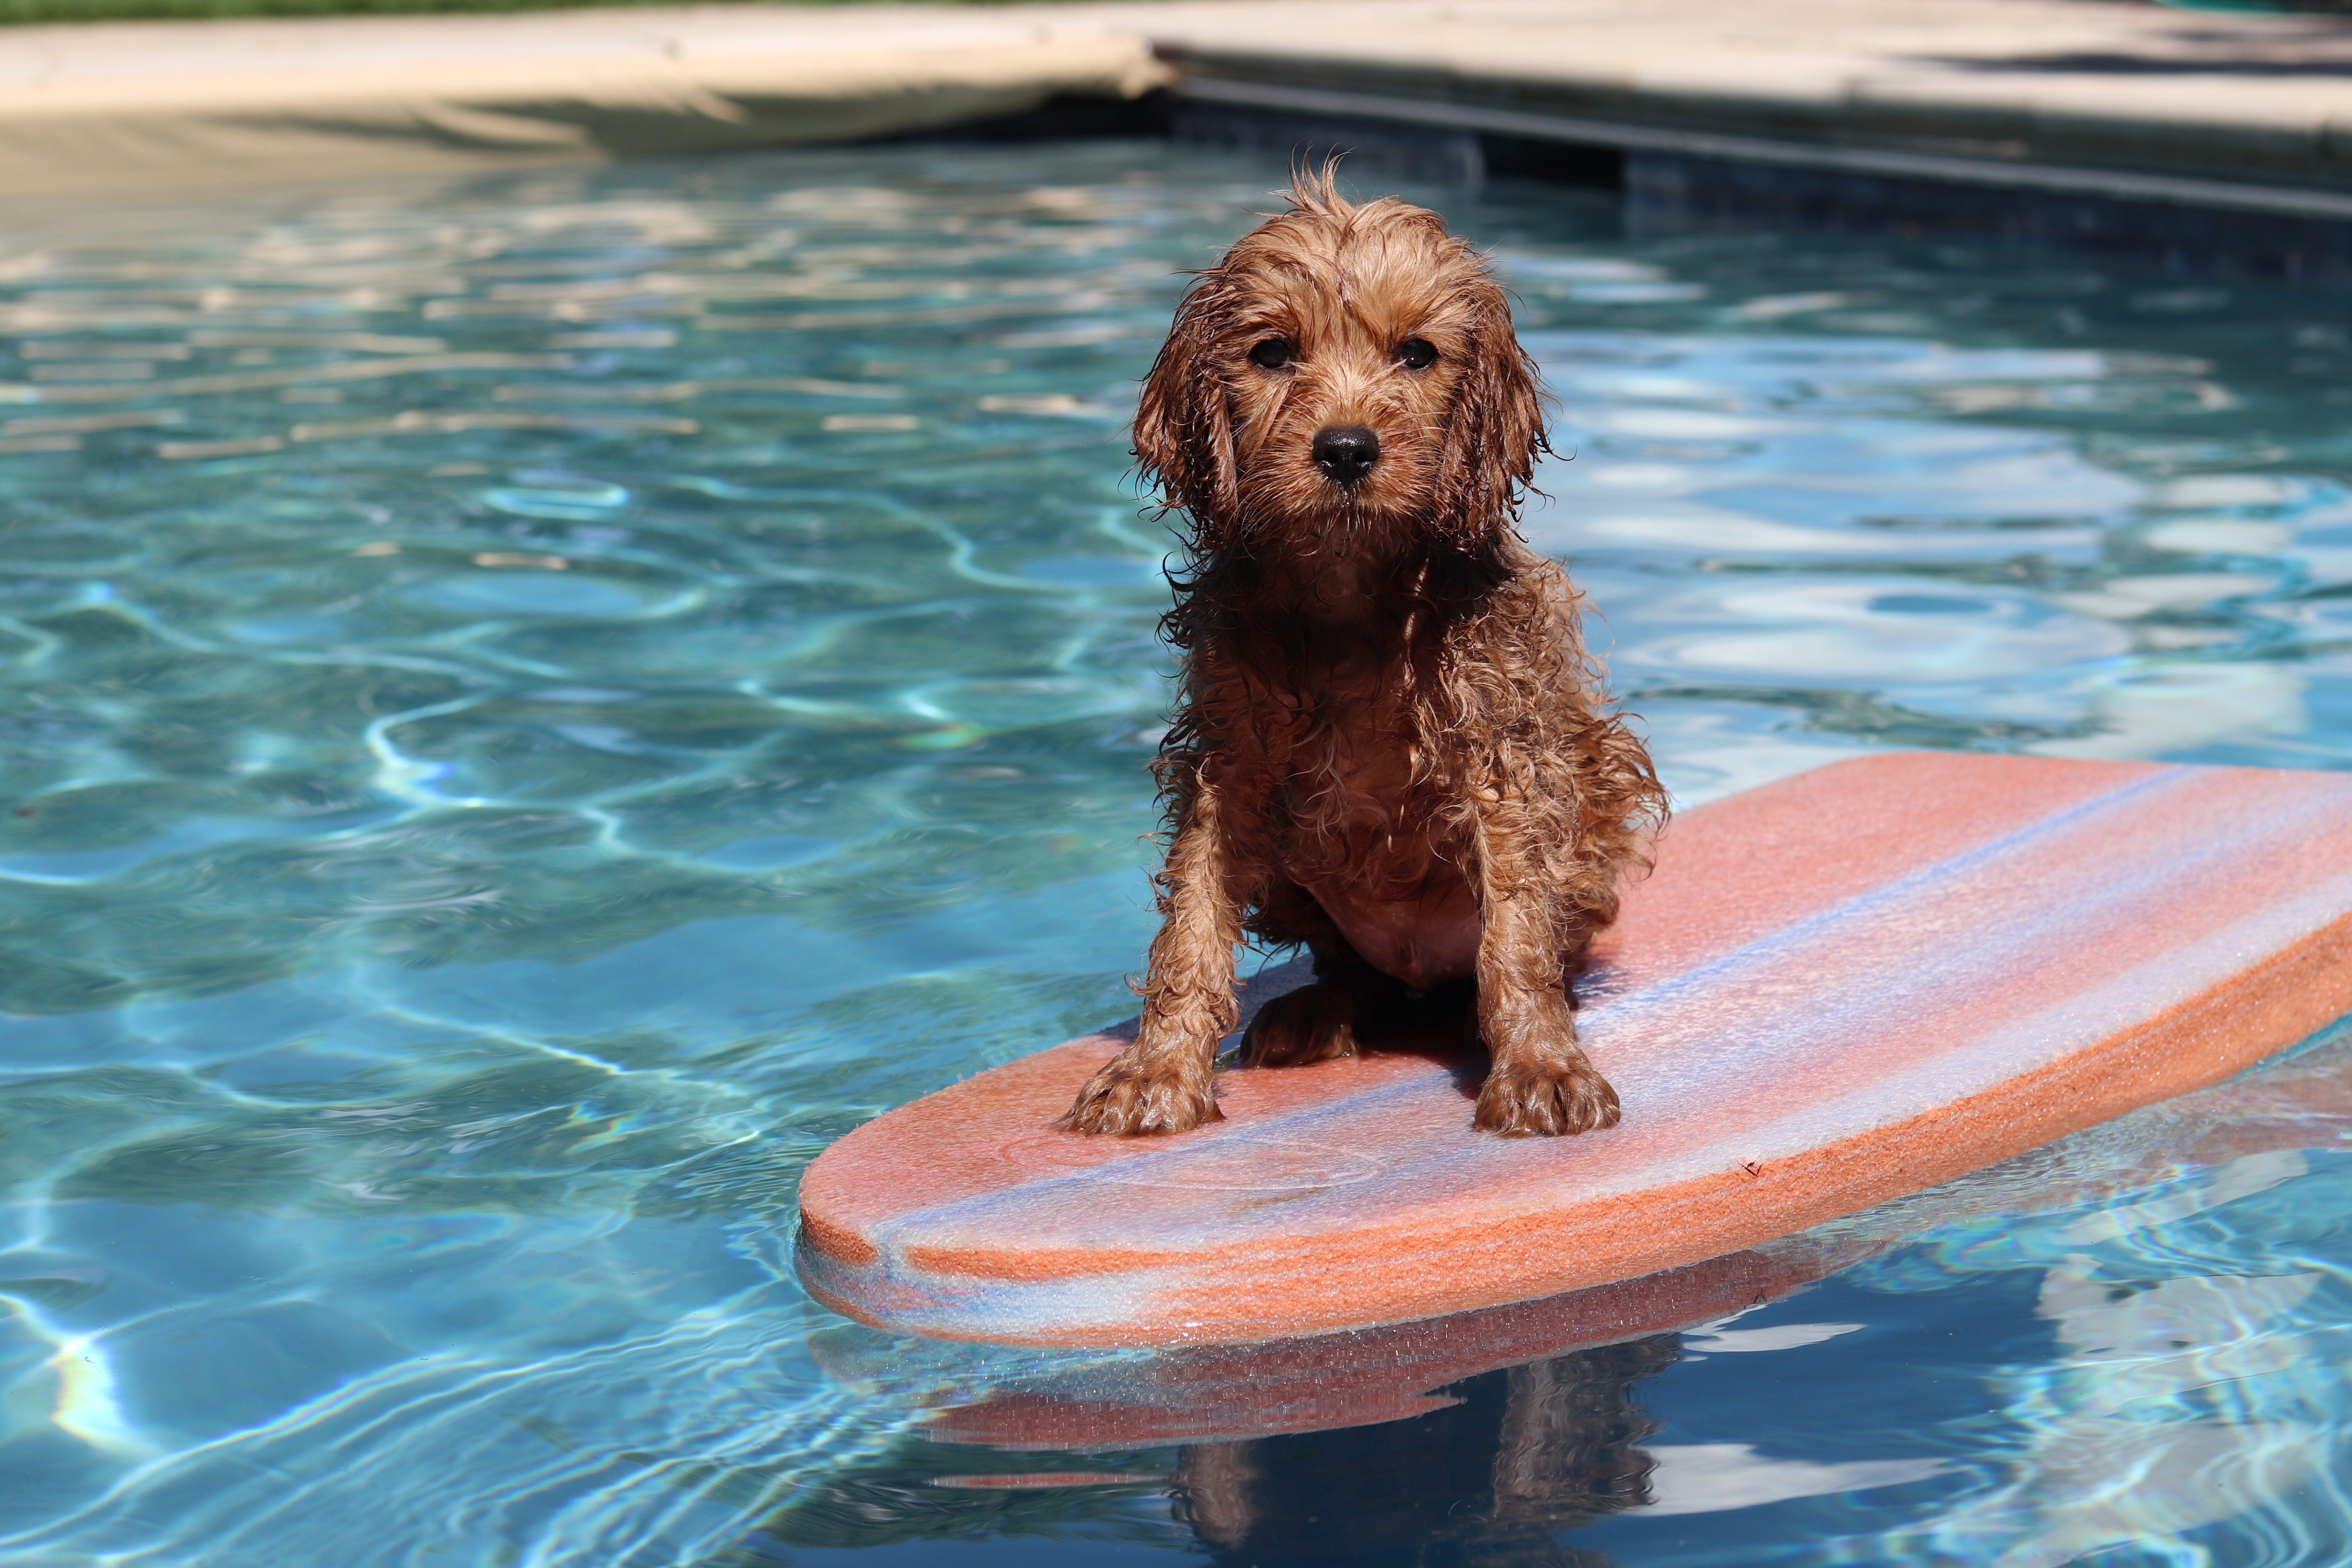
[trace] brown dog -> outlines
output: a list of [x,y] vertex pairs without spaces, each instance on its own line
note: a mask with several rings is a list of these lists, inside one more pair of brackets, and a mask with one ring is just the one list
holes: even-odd
[[1514,336],[1507,300],[1479,257],[1433,214],[1390,199],[1353,206],[1338,196],[1328,165],[1192,287],[1144,388],[1133,435],[1142,469],[1191,520],[1190,570],[1163,628],[1183,656],[1179,704],[1156,764],[1171,829],[1138,1038],[1087,1083],[1063,1124],[1082,1132],[1169,1133],[1220,1119],[1211,1079],[1217,1043],[1235,1024],[1234,952],[1244,936],[1312,949],[1318,981],[1264,1007],[1246,1040],[1252,1059],[1269,1066],[1352,1055],[1367,1025],[1426,989],[1475,977],[1476,1023],[1493,1062],[1476,1105],[1475,1126],[1507,1134],[1578,1132],[1615,1123],[1618,1100],[1578,1047],[1566,966],[1616,914],[1615,878],[1664,815],[1664,796],[1640,741],[1612,715],[1580,631],[1580,597],[1559,565],[1528,549],[1514,529],[1519,494],[1545,442],[1536,374]]

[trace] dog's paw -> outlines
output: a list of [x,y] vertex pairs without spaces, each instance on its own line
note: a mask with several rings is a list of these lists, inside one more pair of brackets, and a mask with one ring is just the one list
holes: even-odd
[[1486,1078],[1478,1099],[1474,1124],[1477,1130],[1510,1136],[1553,1136],[1580,1133],[1616,1126],[1621,1115],[1618,1096],[1606,1080],[1578,1052],[1573,1062],[1520,1066],[1496,1066]]
[[1154,1072],[1121,1058],[1109,1062],[1089,1079],[1058,1125],[1070,1131],[1125,1136],[1179,1132],[1223,1119],[1206,1072],[1197,1076],[1168,1071]]
[[1354,1031],[1355,1001],[1339,987],[1323,984],[1312,984],[1268,1001],[1255,1015],[1244,1038],[1244,1058],[1255,1066],[1279,1067],[1357,1056],[1358,1044]]

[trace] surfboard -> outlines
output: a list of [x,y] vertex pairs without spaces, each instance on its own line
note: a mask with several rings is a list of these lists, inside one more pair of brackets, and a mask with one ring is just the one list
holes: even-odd
[[[1009,1344],[1131,1346],[1246,1343],[1395,1325],[1579,1291],[1713,1260],[1958,1175],[2144,1105],[2217,1081],[2352,1011],[2352,777],[2334,773],[1897,752],[1844,761],[1693,809],[1675,819],[1579,983],[1584,1047],[1621,1093],[1620,1126],[1568,1139],[1499,1139],[1470,1125],[1482,1059],[1405,1047],[1304,1067],[1220,1072],[1221,1122],[1173,1137],[1111,1140],[1055,1129],[1080,1082],[1133,1035],[1130,1023],[996,1068],[886,1114],[836,1142],[804,1173],[797,1268],[814,1298],[844,1315],[898,1332]],[[1297,962],[1257,977],[1244,997],[1251,1007],[1309,977]]]
[[1679,1332],[1685,1351],[1709,1354],[1726,1331],[1752,1346],[1747,1314],[1800,1293],[1825,1276],[1945,1228],[2074,1213],[2067,1234],[2084,1245],[2164,1223],[2308,1173],[2304,1150],[2337,1148],[2352,1114],[2352,1036],[2340,1026],[2321,1032],[2320,1045],[1916,1194],[1724,1257],[1555,1297],[1376,1328],[1250,1344],[1191,1344],[1148,1352],[922,1342],[839,1321],[814,1330],[806,1346],[826,1374],[904,1411],[930,1441],[1015,1451],[1118,1451],[1185,1443],[1220,1443],[1407,1419],[1453,1403],[1460,1380],[1632,1339]]

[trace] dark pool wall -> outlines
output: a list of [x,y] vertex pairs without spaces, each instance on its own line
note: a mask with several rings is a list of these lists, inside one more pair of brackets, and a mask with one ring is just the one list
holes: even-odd
[[1977,185],[1641,153],[1623,160],[1628,220],[1639,232],[1662,233],[1728,226],[1779,232],[1809,231],[2021,240],[2156,261],[2173,269],[2352,284],[2352,223],[2276,213],[2229,212],[2187,205],[1990,185]]
[[[1262,110],[1178,98],[1164,114],[1165,132],[1181,142],[1313,161],[1341,154],[1360,178],[1430,181],[1473,188],[1494,177],[1622,193],[1629,232],[1661,235],[1728,229],[2023,241],[2156,263],[2176,270],[2352,285],[2352,220],[2284,212],[2225,210],[2184,202],[1789,165],[1378,121]],[[1157,117],[1129,121],[1137,130],[1158,130]]]

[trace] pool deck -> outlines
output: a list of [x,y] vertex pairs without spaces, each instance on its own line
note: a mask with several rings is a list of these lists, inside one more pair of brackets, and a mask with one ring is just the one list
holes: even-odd
[[476,16],[113,24],[0,28],[0,195],[122,191],[860,140],[1023,111],[1055,97],[1130,98],[1171,85],[1183,106],[1880,176],[2082,194],[2352,221],[2352,17],[2186,11],[2117,0],[1181,0],[1177,3],[984,7],[738,5]]

